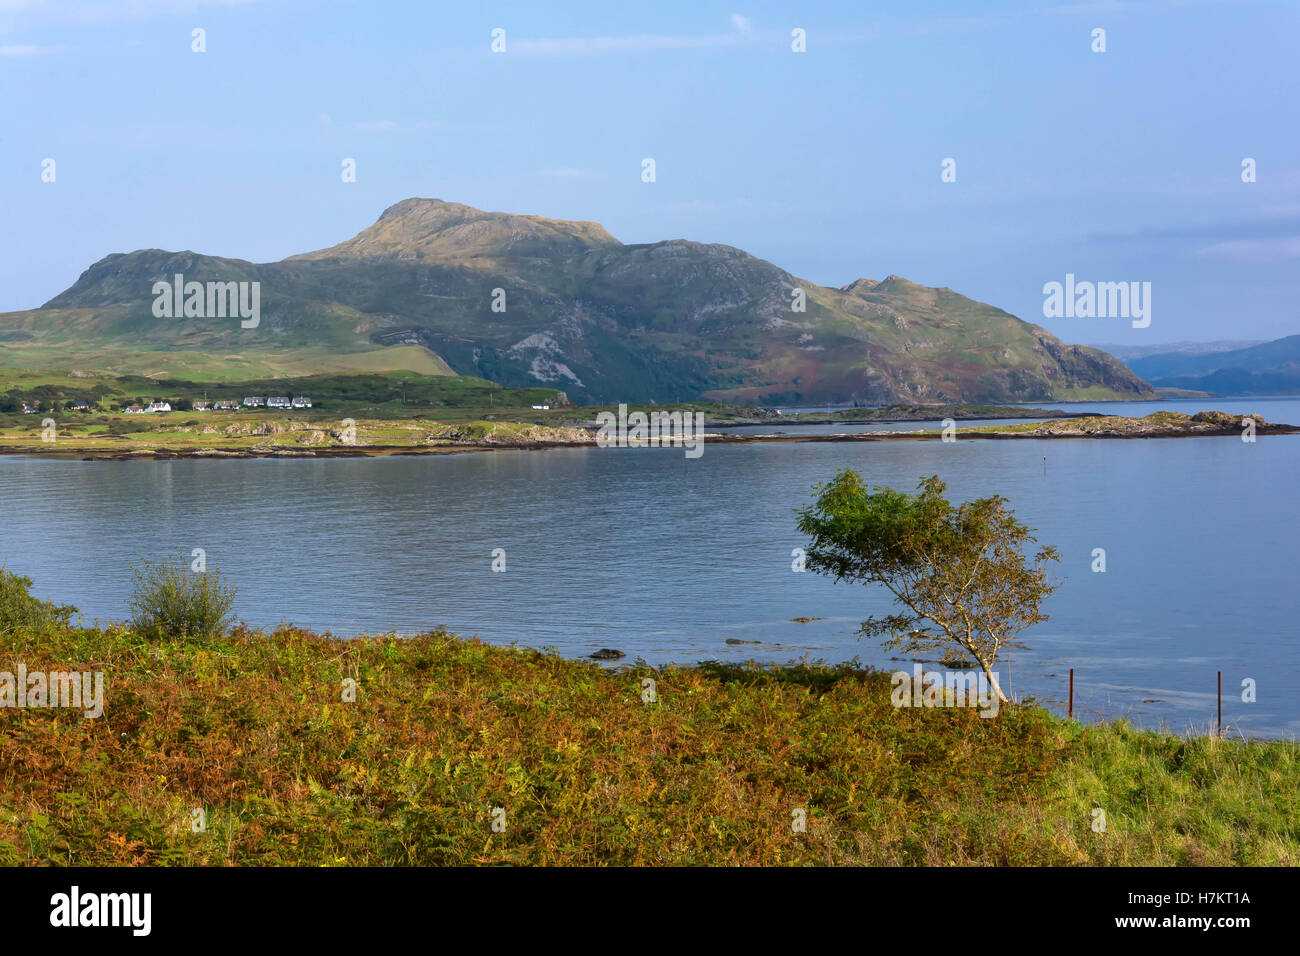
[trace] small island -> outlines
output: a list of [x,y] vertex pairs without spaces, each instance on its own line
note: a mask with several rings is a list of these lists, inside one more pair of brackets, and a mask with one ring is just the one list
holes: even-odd
[[[41,420],[0,425],[0,454],[40,455],[91,460],[372,457],[594,446],[599,444],[590,409],[568,410],[568,416],[549,419],[501,413],[502,421],[483,418],[447,421],[421,417],[393,418],[328,418],[321,412],[311,415],[209,411],[123,418],[98,414],[68,417],[54,423],[52,436]],[[995,411],[1026,418],[1027,409],[979,407],[978,417],[969,406],[913,406],[916,421],[953,421],[953,428],[843,433],[771,433],[705,432],[701,439],[707,444],[802,443],[961,440],[1148,438],[1243,436],[1250,418],[1255,434],[1296,434],[1300,427],[1268,422],[1258,415],[1241,416],[1221,411],[1203,411],[1190,415],[1162,410],[1141,418],[1043,411],[1051,420],[980,426],[957,426],[958,414],[987,421]],[[724,427],[738,416],[705,419],[712,427]],[[673,448],[678,442],[666,436],[659,444]],[[896,408],[875,410],[882,414],[899,414]],[[662,411],[694,408],[664,405]]]

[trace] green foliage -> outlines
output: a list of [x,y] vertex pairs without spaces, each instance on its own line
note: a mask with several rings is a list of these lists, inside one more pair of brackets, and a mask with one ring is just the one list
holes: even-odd
[[118,434],[123,435],[140,433],[153,430],[156,423],[145,416],[131,416],[127,417],[114,417],[106,419],[105,424],[106,432],[110,434]]
[[[0,389],[11,383],[15,386],[0,395],[0,415],[13,414],[15,424],[31,424],[32,418],[20,415],[20,402],[43,400],[45,410],[55,406],[62,411],[66,402],[85,398],[96,410],[125,409],[129,404],[146,405],[155,400],[168,400],[176,411],[191,411],[194,400],[240,400],[249,395],[306,396],[312,398],[313,408],[291,410],[294,418],[325,420],[345,415],[389,418],[428,415],[431,408],[440,411],[529,409],[532,404],[547,404],[557,409],[569,403],[563,392],[545,386],[508,388],[475,376],[429,375],[400,370],[382,373],[358,372],[212,381],[203,379],[156,378],[100,373],[75,380],[75,385],[34,384],[44,376],[66,380],[66,374],[21,371],[0,367]],[[129,416],[123,432],[153,429],[159,415]],[[241,415],[268,414],[264,408],[259,412],[240,411]]]
[[955,506],[942,496],[946,485],[935,476],[921,479],[916,496],[881,487],[870,493],[858,473],[845,468],[829,483],[815,487],[816,501],[799,513],[798,529],[810,537],[808,568],[841,580],[884,585],[904,612],[863,621],[861,632],[864,636],[889,635],[885,645],[913,652],[957,647],[975,657],[1001,697],[992,666],[1001,648],[1017,646],[1015,636],[1025,628],[1047,619],[1039,605],[1056,587],[1048,581],[1045,564],[1060,559],[1054,547],[1041,548],[1028,565],[1024,549],[1036,542],[1029,529],[1017,520],[1003,497],[996,495]]
[[[1300,750],[1295,743],[1181,737],[1104,724],[1086,727],[1031,706],[1004,707],[997,720],[982,719],[974,708],[895,708],[888,674],[846,665],[647,667],[608,669],[520,647],[494,647],[441,633],[340,640],[287,627],[271,633],[236,630],[209,643],[167,639],[146,646],[131,629],[107,628],[0,634],[0,657],[50,671],[89,660],[111,676],[103,718],[89,720],[63,710],[0,709],[0,863],[31,865],[393,866],[406,865],[1293,865],[1300,864]],[[189,831],[191,809],[207,809],[207,834]],[[1093,806],[1107,810],[1106,833],[1091,832]],[[507,810],[506,832],[491,830],[494,807]],[[791,814],[806,809],[807,832],[792,833]],[[656,703],[641,698],[645,677],[657,681]],[[343,697],[343,678],[356,680],[355,700]]]
[[236,589],[222,580],[219,570],[215,566],[205,571],[194,571],[183,555],[178,553],[176,559],[155,563],[143,561],[133,570],[137,583],[129,602],[135,629],[145,637],[155,640],[169,638],[205,640],[221,636],[232,626],[234,619],[231,613]]
[[71,605],[56,605],[49,601],[37,599],[30,594],[31,579],[11,573],[0,567],[0,632],[23,627],[36,630],[67,627],[73,615],[77,613],[77,608]]

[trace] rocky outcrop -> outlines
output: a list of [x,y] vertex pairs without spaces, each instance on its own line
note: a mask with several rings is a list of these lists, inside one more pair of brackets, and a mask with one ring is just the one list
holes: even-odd
[[1244,415],[1219,411],[1205,411],[1190,415],[1162,410],[1140,418],[1112,416],[1088,416],[1068,420],[1004,426],[987,426],[967,433],[980,433],[977,437],[1076,438],[1141,438],[1228,435],[1270,434],[1290,434],[1300,431],[1296,426],[1268,422],[1260,415]]

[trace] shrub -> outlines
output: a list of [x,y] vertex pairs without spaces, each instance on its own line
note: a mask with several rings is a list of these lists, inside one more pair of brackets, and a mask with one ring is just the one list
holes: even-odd
[[0,567],[0,632],[20,628],[42,629],[53,628],[63,628],[69,626],[72,615],[77,613],[78,609],[71,605],[58,605],[33,597],[29,592],[32,582],[30,578],[10,573]]
[[132,568],[137,582],[128,606],[134,614],[132,624],[137,631],[147,638],[209,639],[223,635],[235,621],[230,613],[234,600],[235,588],[222,580],[218,567],[196,572],[181,554],[176,559],[155,563],[143,561],[138,568]]

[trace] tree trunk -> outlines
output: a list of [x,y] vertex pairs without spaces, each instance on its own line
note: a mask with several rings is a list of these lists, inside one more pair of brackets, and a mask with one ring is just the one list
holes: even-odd
[[979,659],[983,671],[990,685],[996,694],[1000,703],[1006,703],[1010,701],[1003,693],[997,680],[991,670],[990,664],[982,659]]

